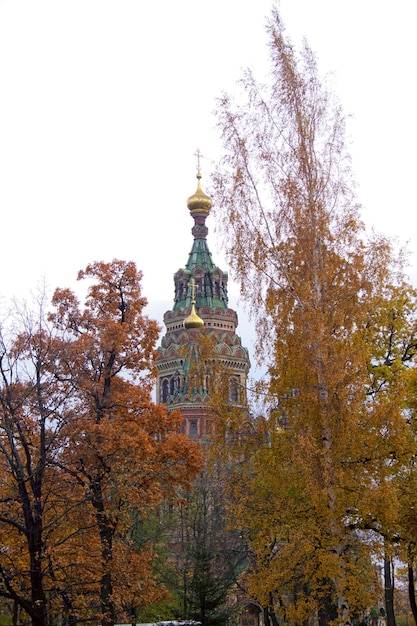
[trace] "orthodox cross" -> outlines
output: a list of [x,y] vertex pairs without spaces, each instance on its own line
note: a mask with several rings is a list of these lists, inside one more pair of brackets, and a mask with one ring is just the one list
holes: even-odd
[[200,174],[201,159],[203,155],[202,154],[199,148],[197,148],[197,150],[195,154],[193,155],[197,157],[197,170]]
[[195,281],[193,276],[190,281],[189,286],[191,286],[191,301],[194,302],[195,302],[195,292],[196,286]]

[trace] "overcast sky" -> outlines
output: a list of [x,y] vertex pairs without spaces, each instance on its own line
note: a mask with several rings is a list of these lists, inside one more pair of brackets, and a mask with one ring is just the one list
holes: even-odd
[[[210,162],[219,154],[219,142],[214,126],[215,99],[224,90],[232,92],[244,66],[251,66],[261,77],[267,65],[265,21],[272,7],[270,0],[211,0],[207,2],[189,0],[0,0],[0,157],[1,263],[0,294],[27,296],[43,278],[51,288],[74,286],[77,271],[93,260],[133,259],[144,273],[144,293],[161,319],[158,301],[173,301],[173,273],[185,264],[192,244],[191,223],[185,200],[196,190],[194,153],[199,146],[206,158],[203,162],[203,185],[209,182]],[[417,276],[416,192],[415,186],[417,131],[415,0],[280,0],[281,13],[295,44],[304,35],[317,54],[320,71],[334,73],[334,86],[346,112],[352,115],[349,126],[350,146],[364,219],[378,230],[410,242],[412,273]],[[214,225],[209,217],[209,242],[215,261],[226,270]]]

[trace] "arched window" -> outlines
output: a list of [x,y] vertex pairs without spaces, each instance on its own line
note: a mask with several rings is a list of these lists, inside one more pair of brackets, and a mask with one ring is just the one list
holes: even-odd
[[197,423],[196,421],[192,421],[190,422],[189,431],[189,436],[192,437],[196,437],[198,433],[197,427]]
[[237,379],[235,378],[231,378],[229,382],[230,398],[230,402],[233,403],[238,403],[239,401],[239,384]]
[[161,399],[163,403],[166,403],[168,398],[169,392],[169,383],[168,379],[164,379],[162,383],[162,397]]

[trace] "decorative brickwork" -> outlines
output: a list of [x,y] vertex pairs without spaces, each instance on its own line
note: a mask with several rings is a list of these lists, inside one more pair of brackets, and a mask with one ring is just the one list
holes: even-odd
[[[229,276],[214,264],[206,239],[208,232],[205,222],[211,208],[211,199],[202,192],[200,183],[201,175],[197,173],[197,191],[186,202],[194,221],[192,232],[194,239],[186,266],[174,273],[174,302],[172,310],[165,312],[164,319],[166,333],[162,339],[157,362],[158,372],[157,401],[181,410],[184,416],[183,431],[193,438],[203,440],[210,435],[210,423],[207,406],[214,369],[220,366],[222,372],[227,372],[222,381],[229,403],[234,406],[246,407],[246,385],[250,364],[248,352],[242,345],[240,337],[235,333],[238,322],[237,313],[228,307],[227,281]],[[200,350],[203,336],[213,349],[210,358]]]

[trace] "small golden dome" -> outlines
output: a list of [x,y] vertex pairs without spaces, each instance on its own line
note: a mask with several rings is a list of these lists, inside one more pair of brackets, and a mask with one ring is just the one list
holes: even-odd
[[193,300],[192,304],[191,311],[190,315],[185,318],[183,324],[186,329],[196,329],[200,328],[204,326],[204,322],[202,318],[197,315],[195,308],[195,304]]
[[201,178],[201,173],[198,171],[197,176],[198,183],[196,192],[188,198],[187,203],[188,208],[192,216],[196,217],[201,215],[207,217],[210,212],[212,205],[212,199],[203,192],[201,186],[200,182]]

